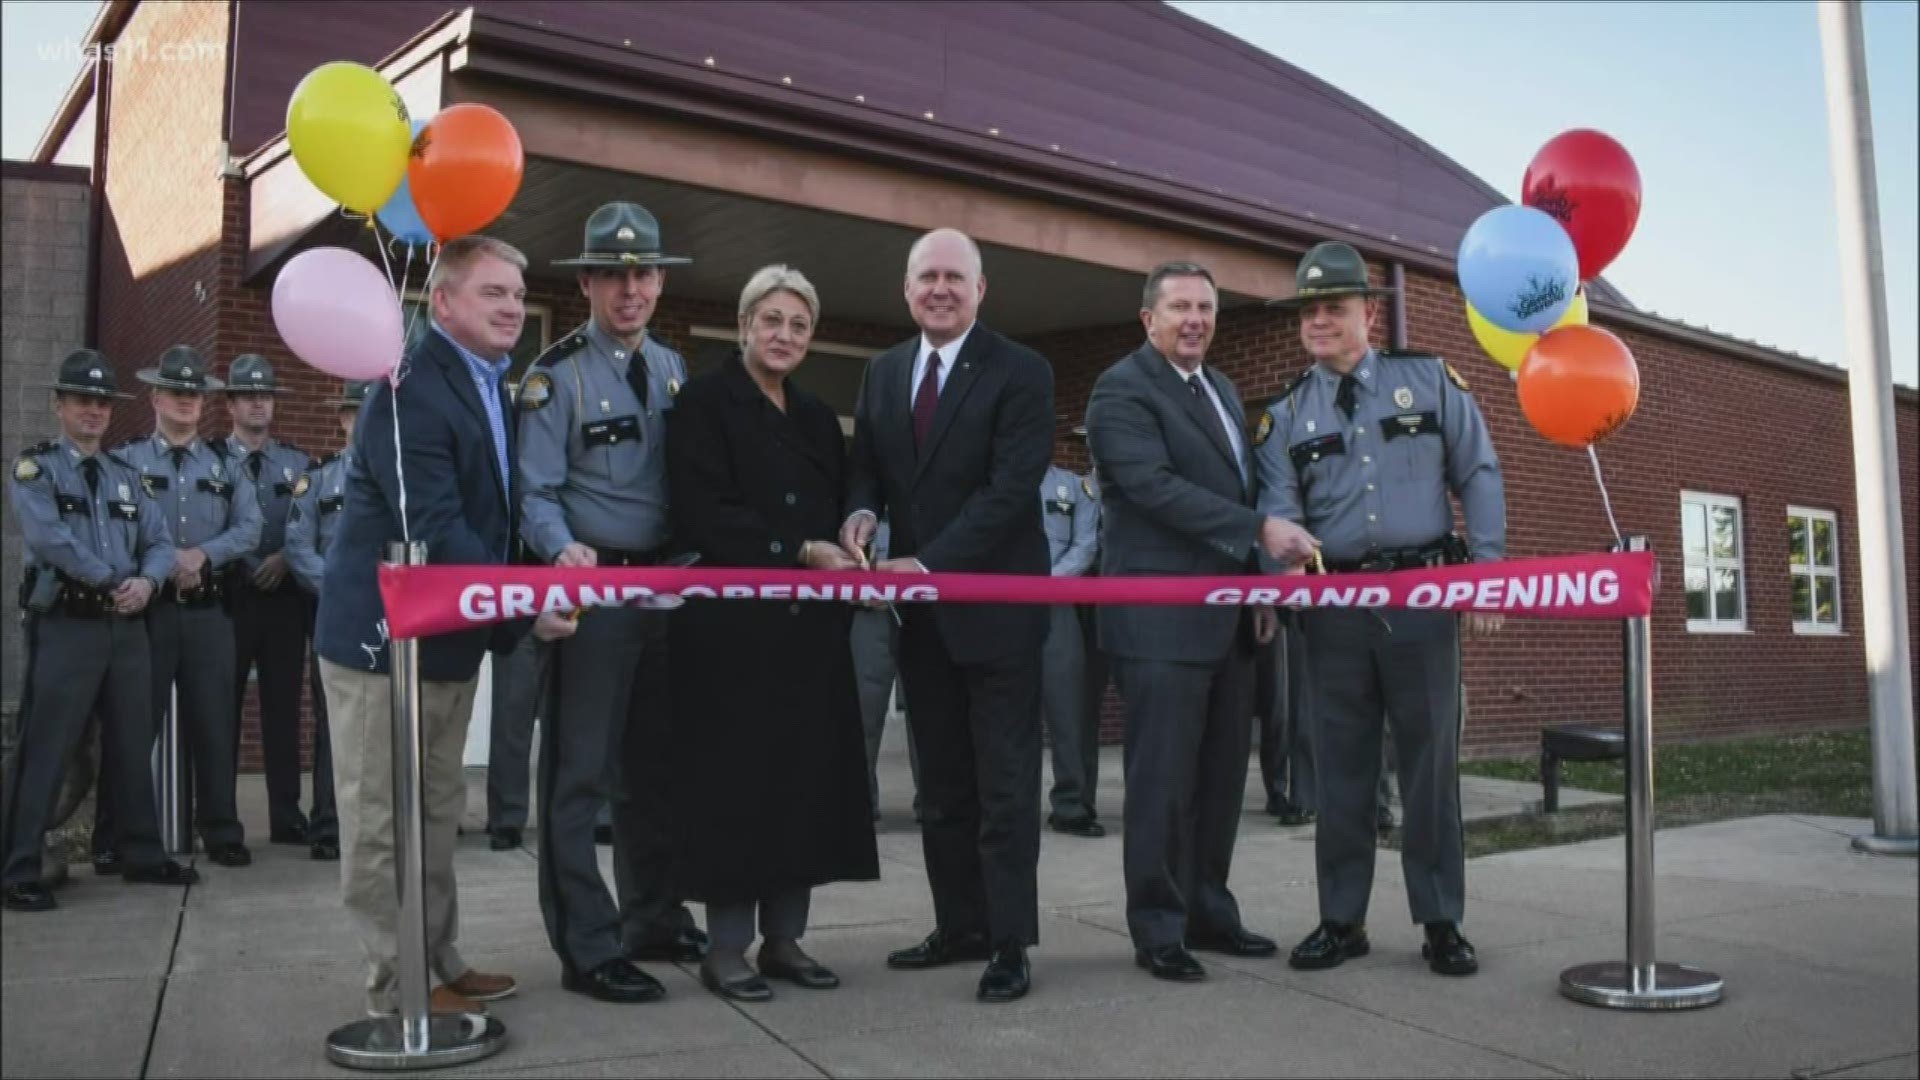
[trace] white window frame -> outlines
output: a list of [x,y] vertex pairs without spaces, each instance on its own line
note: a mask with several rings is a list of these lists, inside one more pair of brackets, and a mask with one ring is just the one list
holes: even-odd
[[[1687,630],[1696,633],[1745,633],[1749,631],[1747,583],[1744,507],[1739,497],[1687,490],[1681,492],[1682,516],[1681,548],[1682,552],[1682,593],[1684,602],[1685,586],[1685,570],[1690,568],[1685,547],[1685,516],[1688,505],[1699,503],[1707,512],[1708,530],[1706,558],[1709,604],[1713,593],[1713,572],[1717,567],[1729,566],[1739,571],[1740,615],[1739,619],[1705,618],[1688,617]],[[1711,536],[1711,511],[1716,508],[1732,509],[1736,516],[1736,555],[1730,560],[1712,555]]]
[[[1830,623],[1793,619],[1792,628],[1796,634],[1831,636],[1842,634],[1840,533],[1837,512],[1789,504],[1787,511],[1789,522],[1789,565],[1790,577],[1806,576],[1816,580],[1821,577],[1831,577],[1834,590],[1834,620]],[[1801,564],[1792,562],[1790,528],[1792,518],[1801,518],[1807,521],[1807,551],[1810,559],[1814,555],[1813,521],[1826,521],[1831,527],[1833,564],[1829,567],[1813,563]],[[1810,592],[1810,601],[1817,612],[1817,584]],[[1788,605],[1791,611],[1791,580]]]

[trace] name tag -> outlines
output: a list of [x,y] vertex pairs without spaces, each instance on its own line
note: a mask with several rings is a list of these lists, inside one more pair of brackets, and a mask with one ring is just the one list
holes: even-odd
[[278,482],[273,485],[273,490],[276,496],[284,498],[289,497],[292,493],[293,485],[289,483]]
[[344,506],[344,496],[334,496],[319,500],[318,507],[320,513],[324,514],[339,511]]
[[1398,437],[1431,434],[1437,435],[1443,433],[1436,414],[1433,410],[1393,415],[1382,419],[1379,423],[1385,440],[1390,441]]
[[1059,514],[1072,514],[1074,507],[1072,501],[1062,501],[1050,501],[1046,504],[1049,512]]
[[198,490],[216,495],[221,498],[230,500],[232,496],[232,482],[210,478],[200,478],[196,485]]
[[142,473],[141,478],[142,487],[150,497],[155,497],[157,492],[168,490],[170,486],[170,477]]
[[1344,436],[1339,433],[1332,433],[1292,445],[1289,450],[1290,456],[1296,470],[1302,470],[1326,456],[1345,454]]
[[641,440],[642,432],[637,416],[628,415],[584,424],[581,429],[583,442],[587,447],[612,446],[622,442],[635,442]]
[[110,502],[108,506],[111,516],[126,521],[138,521],[138,507],[136,503],[130,502]]
[[74,495],[56,492],[56,504],[58,509],[62,514],[73,513],[87,513],[89,509],[88,501],[84,498]]

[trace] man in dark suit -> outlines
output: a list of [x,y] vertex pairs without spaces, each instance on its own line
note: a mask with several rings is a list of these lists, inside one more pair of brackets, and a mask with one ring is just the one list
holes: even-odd
[[[886,351],[869,363],[856,411],[843,546],[862,559],[880,514],[890,517],[890,555],[876,569],[906,572],[991,572],[1048,576],[1049,551],[1035,494],[1050,461],[1053,431],[1052,374],[1046,360],[975,321],[986,287],[977,246],[961,232],[942,228],[919,238],[909,254],[904,294],[920,335]],[[889,966],[918,970],[962,960],[988,960],[977,994],[982,1001],[1011,1001],[1026,994],[1030,979],[1025,949],[1037,942],[1040,755],[1039,657],[1048,627],[1047,610],[1037,605],[904,606],[899,661],[913,737],[920,760],[924,847],[937,927],[920,945],[889,955]]]
[[[368,396],[353,438],[338,532],[327,552],[316,627],[320,671],[327,701],[338,796],[343,898],[366,953],[368,1012],[377,1015],[395,1012],[398,908],[393,849],[392,700],[387,627],[376,575],[390,543],[407,537],[426,544],[432,564],[502,564],[508,560],[515,522],[511,507],[513,423],[503,379],[524,318],[523,255],[496,239],[468,236],[445,245],[428,283],[433,328],[405,359],[398,389],[381,381]],[[472,1013],[516,989],[512,976],[483,973],[468,966],[453,947],[458,927],[452,851],[466,800],[462,755],[483,651],[511,647],[516,628],[504,624],[424,639],[419,647],[424,819],[424,885],[429,963],[443,985],[433,991],[434,1011]],[[542,638],[570,634],[573,623],[547,613],[534,629]]]
[[[1108,606],[1097,612],[1101,648],[1110,654],[1126,709],[1124,870],[1129,928],[1139,965],[1159,978],[1187,982],[1205,977],[1189,947],[1243,956],[1271,956],[1275,942],[1245,929],[1227,883],[1248,764],[1254,643],[1272,641],[1276,613],[1270,608]],[[1103,481],[1102,575],[1231,575],[1258,572],[1260,552],[1288,564],[1310,557],[1314,541],[1302,528],[1254,509],[1253,474],[1240,397],[1231,381],[1203,363],[1215,329],[1218,295],[1209,271],[1195,263],[1166,263],[1152,270],[1144,289],[1141,314],[1149,341],[1101,375],[1090,397],[1087,422],[1091,452]]]

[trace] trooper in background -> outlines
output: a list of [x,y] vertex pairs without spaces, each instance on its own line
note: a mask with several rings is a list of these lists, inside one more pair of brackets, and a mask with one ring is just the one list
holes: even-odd
[[[1076,605],[1076,615],[1083,631],[1084,683],[1082,702],[1085,730],[1097,751],[1107,693],[1112,681],[1110,658],[1099,646],[1096,621],[1098,605]],[[1093,463],[1089,450],[1087,471],[1079,480],[1091,505],[1094,522],[1095,541],[1092,561],[1086,573],[1089,577],[1100,574],[1102,512],[1100,479],[1097,464]],[[1089,434],[1083,423],[1073,429],[1073,434],[1085,443]],[[1097,784],[1097,775],[1090,773],[1090,782]],[[1098,787],[1090,787],[1088,791],[1090,799]]]
[[[1089,838],[1103,837],[1107,832],[1097,819],[1095,802],[1098,780],[1098,727],[1087,722],[1084,630],[1073,605],[1061,604],[1050,607],[1050,625],[1042,656],[1042,711],[1050,738],[1054,780],[1050,793],[1051,811],[1047,820],[1053,831]],[[1098,505],[1082,478],[1063,468],[1050,465],[1040,487],[1042,518],[1050,549],[1051,577],[1082,576],[1090,570],[1097,550]]]
[[[486,793],[486,821],[490,850],[505,851],[521,847],[530,809],[530,759],[536,722],[551,713],[548,677],[550,646],[530,633],[524,636],[511,651],[492,656],[492,703]],[[596,818],[596,841],[601,826]]]
[[[289,512],[312,462],[305,450],[271,437],[276,395],[291,392],[279,386],[271,362],[256,354],[243,354],[230,363],[225,393],[233,433],[225,440],[227,455],[251,480],[261,515],[260,544],[241,559],[228,579],[235,644],[233,735],[236,761],[247,685],[252,670],[258,669],[258,720],[268,796],[270,843],[309,844],[309,818],[301,812],[301,693],[313,612],[308,594],[290,577],[284,547]],[[320,754],[316,748],[315,811],[322,796],[317,780]]]
[[[870,797],[875,822],[880,820],[877,762],[898,675],[899,623],[897,613],[887,606],[861,606],[854,610],[850,641],[865,738]],[[910,768],[914,783],[913,812],[916,823],[921,820],[921,801],[919,793],[919,763],[909,724],[905,726]],[[886,519],[877,525],[873,541],[873,558],[876,562],[887,558],[889,531]]]
[[0,842],[0,887],[7,910],[40,911],[57,906],[41,879],[43,836],[74,747],[85,734],[89,715],[98,707],[114,753],[102,776],[124,805],[113,842],[126,861],[124,881],[182,885],[198,881],[198,873],[167,858],[160,841],[147,751],[154,732],[147,629],[141,613],[175,563],[157,505],[141,493],[136,469],[99,449],[116,399],[122,399],[110,362],[93,350],[78,350],[63,360],[52,388],[61,437],[27,449],[15,460],[10,483],[11,507],[26,544],[27,574],[22,591],[27,643],[27,674],[21,697],[19,742],[5,786],[6,832]]

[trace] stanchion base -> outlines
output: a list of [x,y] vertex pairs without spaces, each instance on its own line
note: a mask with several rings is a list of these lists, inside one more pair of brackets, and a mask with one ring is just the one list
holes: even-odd
[[1656,963],[1652,987],[1635,987],[1630,967],[1620,960],[1577,965],[1561,973],[1560,990],[1565,996],[1585,1004],[1611,1008],[1643,1010],[1675,1010],[1709,1006],[1721,1001],[1724,984],[1720,976],[1678,964]]
[[1861,834],[1853,838],[1852,846],[1855,850],[1876,855],[1913,857],[1920,856],[1920,838],[1912,837],[1890,837],[1873,834]]
[[404,1048],[400,1018],[395,1016],[362,1019],[344,1025],[329,1034],[326,1053],[332,1063],[349,1068],[379,1071],[405,1071],[453,1066],[486,1058],[505,1047],[506,1029],[499,1020],[472,1013],[446,1016],[437,1014],[429,1019],[429,1047],[420,1053],[408,1053]]

